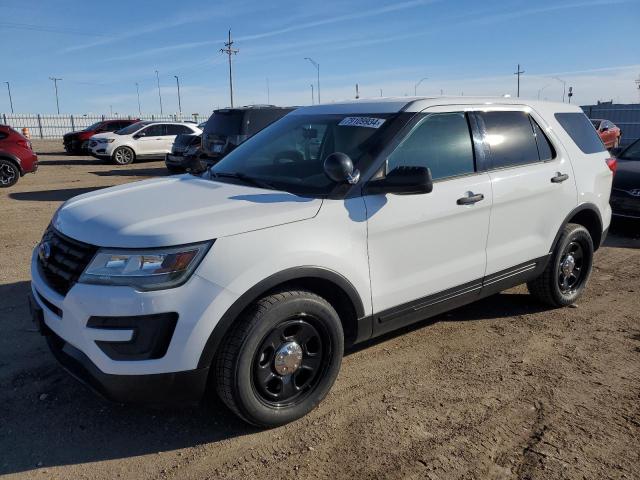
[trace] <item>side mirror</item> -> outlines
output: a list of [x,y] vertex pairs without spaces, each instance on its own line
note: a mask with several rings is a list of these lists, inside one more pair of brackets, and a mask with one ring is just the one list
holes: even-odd
[[324,162],[324,172],[331,180],[337,183],[348,183],[352,185],[358,183],[360,176],[360,172],[356,169],[355,169],[352,161],[348,155],[340,152],[336,152],[328,155]]
[[433,183],[430,169],[425,167],[406,166],[404,167],[397,167],[387,174],[385,178],[370,181],[365,188],[365,193],[370,194],[384,194],[388,193],[409,195],[430,193],[433,188]]
[[142,131],[137,133],[132,137],[135,139],[139,139],[139,138],[147,136],[146,132],[144,131]]

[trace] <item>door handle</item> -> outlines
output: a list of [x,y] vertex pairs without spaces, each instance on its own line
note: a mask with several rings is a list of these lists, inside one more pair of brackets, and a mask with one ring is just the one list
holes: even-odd
[[569,178],[569,175],[567,174],[562,174],[559,172],[557,172],[555,176],[551,178],[551,182],[554,183],[561,183],[565,181]]
[[462,197],[457,200],[457,204],[460,205],[469,205],[474,204],[483,200],[484,199],[484,195],[480,193],[478,194],[474,194],[470,191],[468,196]]

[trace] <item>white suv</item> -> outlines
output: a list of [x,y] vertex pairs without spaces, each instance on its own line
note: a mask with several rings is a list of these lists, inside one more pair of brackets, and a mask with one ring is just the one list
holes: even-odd
[[127,165],[138,159],[164,159],[167,153],[171,152],[172,145],[177,135],[184,134],[201,134],[202,130],[194,124],[185,122],[163,122],[143,121],[131,125],[115,132],[109,132],[95,135],[90,138],[88,146],[90,152],[95,158],[108,159],[118,165]]
[[612,214],[608,203],[614,165],[586,116],[572,105],[513,100],[460,98],[407,98],[313,106],[294,111],[239,146],[201,177],[183,175],[118,186],[72,198],[58,210],[32,258],[33,313],[59,362],[103,394],[118,401],[198,401],[210,382],[230,409],[249,423],[262,426],[280,425],[305,415],[324,398],[337,377],[344,348],[527,281],[534,298],[556,308],[573,303],[582,293],[591,273],[593,253],[604,239]]

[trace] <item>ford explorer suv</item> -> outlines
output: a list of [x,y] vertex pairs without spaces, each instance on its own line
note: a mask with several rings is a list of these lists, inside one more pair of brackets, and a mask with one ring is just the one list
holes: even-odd
[[214,163],[231,151],[247,139],[293,110],[291,107],[278,107],[270,105],[257,105],[235,108],[228,108],[215,110],[207,121],[203,130],[202,143],[202,151],[208,158],[210,163]]
[[32,257],[32,314],[60,363],[107,397],[122,402],[198,402],[209,384],[232,411],[251,424],[270,428],[300,418],[319,404],[337,378],[345,348],[525,282],[533,298],[555,308],[571,305],[582,295],[592,270],[594,255],[605,236],[611,219],[609,200],[615,161],[610,159],[588,118],[576,106],[510,99],[403,97],[312,106],[295,110],[237,147],[200,177],[184,174],[113,187],[75,197],[59,207]]

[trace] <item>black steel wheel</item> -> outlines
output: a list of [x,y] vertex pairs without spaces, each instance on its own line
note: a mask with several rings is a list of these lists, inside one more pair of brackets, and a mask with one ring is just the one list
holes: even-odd
[[588,231],[584,226],[576,224],[568,224],[564,228],[546,267],[542,274],[537,278],[527,283],[530,293],[544,303],[554,307],[560,307],[569,305],[575,302],[583,292],[591,273],[594,247],[592,239]]
[[20,171],[16,164],[8,160],[4,159],[0,159],[0,188],[6,188],[14,185],[19,179],[20,175]]
[[272,427],[285,424],[306,415],[325,397],[336,379],[341,363],[344,345],[343,331],[340,319],[332,305],[323,298],[310,291],[302,290],[288,290],[271,294],[258,300],[237,320],[225,337],[215,359],[215,381],[218,395],[229,408],[241,418],[251,424],[263,427]]

